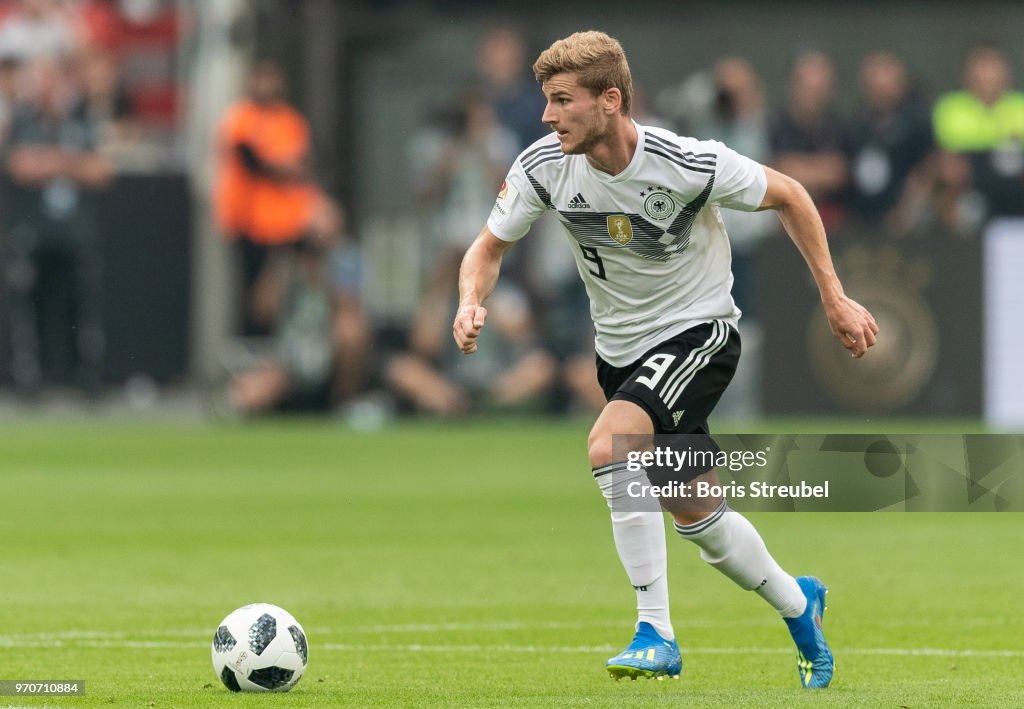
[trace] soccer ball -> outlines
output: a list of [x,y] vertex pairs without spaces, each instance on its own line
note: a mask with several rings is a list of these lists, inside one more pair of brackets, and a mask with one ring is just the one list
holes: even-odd
[[264,602],[244,606],[232,612],[219,624],[212,643],[212,659],[214,670],[224,685],[233,691],[268,691],[285,692],[294,687],[304,673],[308,659],[308,645],[304,629],[291,614],[279,607]]

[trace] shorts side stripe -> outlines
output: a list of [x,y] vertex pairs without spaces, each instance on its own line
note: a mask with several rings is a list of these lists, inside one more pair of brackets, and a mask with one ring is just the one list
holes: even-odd
[[698,371],[707,365],[713,355],[723,348],[728,340],[729,329],[722,321],[714,321],[714,330],[704,345],[692,352],[685,365],[673,375],[671,383],[667,383],[663,390],[662,398],[667,408],[671,408]]
[[712,321],[713,329],[705,343],[690,351],[685,360],[669,375],[658,393],[663,400],[669,391],[673,388],[679,377],[684,376],[688,369],[700,355],[702,351],[712,343],[718,336],[719,321]]
[[676,402],[699,371],[708,365],[712,357],[720,351],[726,346],[729,335],[729,328],[723,324],[722,327],[722,337],[715,347],[706,352],[690,373],[677,386],[674,392],[669,395],[671,399],[666,402],[667,407],[671,408]]

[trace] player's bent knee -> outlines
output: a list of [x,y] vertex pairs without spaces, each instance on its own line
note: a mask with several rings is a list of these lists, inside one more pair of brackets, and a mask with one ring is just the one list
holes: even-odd
[[610,464],[617,461],[614,460],[612,438],[611,434],[601,434],[595,433],[596,429],[592,431],[588,440],[588,454],[591,467],[596,469]]
[[[626,446],[619,451],[615,450],[615,439],[617,435],[640,436],[650,436],[654,429],[650,416],[645,410],[636,404],[625,400],[615,400],[608,402],[591,431],[588,440],[588,453],[592,467],[597,468],[626,458]],[[621,441],[624,446],[631,445],[625,441]]]

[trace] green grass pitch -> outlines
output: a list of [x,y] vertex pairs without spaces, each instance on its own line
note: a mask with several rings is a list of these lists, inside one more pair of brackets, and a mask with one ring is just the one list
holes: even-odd
[[[602,664],[630,640],[634,598],[612,546],[606,508],[585,465],[585,426],[569,423],[409,424],[365,435],[325,422],[295,421],[247,425],[6,423],[0,434],[0,679],[86,680],[86,697],[0,698],[0,707],[562,707],[1024,707],[1024,516],[1007,514],[763,514],[751,516],[780,563],[791,572],[819,574],[831,588],[825,626],[839,665],[832,687],[819,692],[799,689],[793,649],[784,625],[765,603],[705,566],[694,547],[669,535],[673,618],[683,648],[684,672],[680,681],[613,682]],[[298,687],[287,695],[233,695],[213,676],[208,649],[216,625],[231,609],[252,601],[269,601],[294,612],[309,633],[310,665]]]

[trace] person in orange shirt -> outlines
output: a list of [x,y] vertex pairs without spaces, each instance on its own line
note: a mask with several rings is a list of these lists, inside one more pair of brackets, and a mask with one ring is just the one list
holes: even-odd
[[317,193],[311,179],[309,163],[310,143],[309,127],[304,117],[284,101],[286,85],[282,69],[271,61],[258,61],[251,69],[247,96],[229,108],[220,124],[218,138],[218,173],[214,196],[215,217],[222,234],[238,243],[243,277],[243,336],[269,335],[273,327],[273,308],[263,308],[258,294],[268,255],[276,250],[284,250],[300,241],[309,229]]

